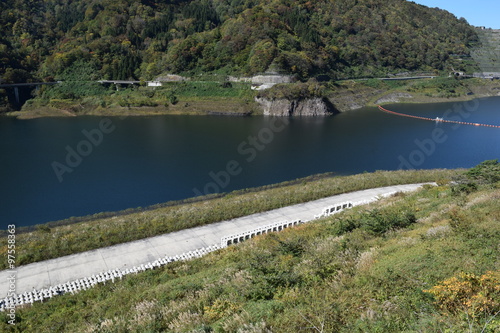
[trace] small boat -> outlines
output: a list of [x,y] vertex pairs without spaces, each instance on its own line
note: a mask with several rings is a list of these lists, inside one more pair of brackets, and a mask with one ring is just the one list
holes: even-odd
[[435,119],[436,122],[442,122],[443,120],[443,118],[437,117]]

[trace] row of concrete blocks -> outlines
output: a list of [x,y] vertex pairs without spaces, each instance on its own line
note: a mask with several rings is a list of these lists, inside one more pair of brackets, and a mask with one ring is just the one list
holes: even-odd
[[317,215],[315,215],[315,219],[317,219],[330,216],[331,215],[338,213],[346,209],[351,208],[355,205],[351,202],[344,202],[335,205],[329,206],[324,208],[321,214]]
[[215,245],[210,246],[178,255],[161,258],[149,263],[139,265],[129,269],[120,270],[120,269],[109,270],[98,274],[68,282],[47,288],[23,293],[4,298],[0,300],[0,311],[3,311],[28,304],[32,304],[38,301],[43,302],[43,300],[68,293],[73,294],[82,290],[88,289],[100,283],[104,284],[108,281],[114,282],[116,278],[121,280],[123,276],[134,273],[136,274],[143,271],[155,269],[175,261],[182,261],[197,258],[219,249],[220,248],[216,243]]
[[233,235],[221,238],[221,246],[222,248],[226,247],[230,245],[236,244],[263,234],[274,232],[278,232],[283,230],[287,228],[293,227],[305,223],[300,220],[296,220],[291,222],[285,221],[283,222],[279,222],[267,225],[248,231]]
[[[255,237],[259,235],[268,233],[281,231],[287,228],[296,226],[304,223],[308,221],[297,220],[290,222],[286,221],[284,222],[280,222],[260,227],[252,230],[237,234],[229,236],[223,237],[221,240],[221,247],[223,248],[235,244],[240,243],[244,241]],[[335,205],[324,208],[322,213],[315,216],[315,220],[316,219],[334,214],[353,207],[355,205],[351,202],[344,202]]]
[[317,219],[329,216],[340,212],[353,207],[356,206],[368,204],[376,201],[380,198],[386,198],[391,196],[397,193],[397,191],[393,191],[393,192],[388,193],[366,200],[354,202],[347,202],[341,203],[331,206],[325,207],[320,215],[315,215],[315,219]]

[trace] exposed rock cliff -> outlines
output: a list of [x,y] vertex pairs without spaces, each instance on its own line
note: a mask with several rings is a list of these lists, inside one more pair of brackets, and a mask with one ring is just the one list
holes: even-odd
[[338,113],[335,107],[325,98],[312,98],[297,100],[281,99],[277,99],[255,98],[256,102],[261,106],[264,115],[281,116],[326,116]]

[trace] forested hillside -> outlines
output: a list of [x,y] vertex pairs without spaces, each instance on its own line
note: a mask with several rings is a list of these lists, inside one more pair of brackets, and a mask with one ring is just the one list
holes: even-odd
[[272,69],[295,74],[302,79],[319,74],[328,74],[334,78],[373,76],[405,70],[443,70],[451,54],[467,54],[469,44],[478,38],[466,21],[442,10],[432,9],[403,0],[328,0],[319,1],[289,0],[87,0],[3,0],[0,5],[0,76],[5,83],[59,79],[76,67],[85,67],[86,78],[123,79],[151,79],[162,73],[196,74],[209,72],[250,75]]

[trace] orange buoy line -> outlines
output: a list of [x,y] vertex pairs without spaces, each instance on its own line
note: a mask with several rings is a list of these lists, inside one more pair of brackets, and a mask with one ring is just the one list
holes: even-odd
[[493,125],[476,123],[464,122],[450,120],[446,120],[441,118],[436,118],[434,119],[426,117],[417,116],[400,113],[388,110],[379,105],[378,108],[382,111],[387,113],[396,115],[401,116],[418,119],[430,121],[433,121],[447,123],[453,123],[457,124],[466,125],[478,126],[496,128],[500,128],[500,126],[498,125]]

